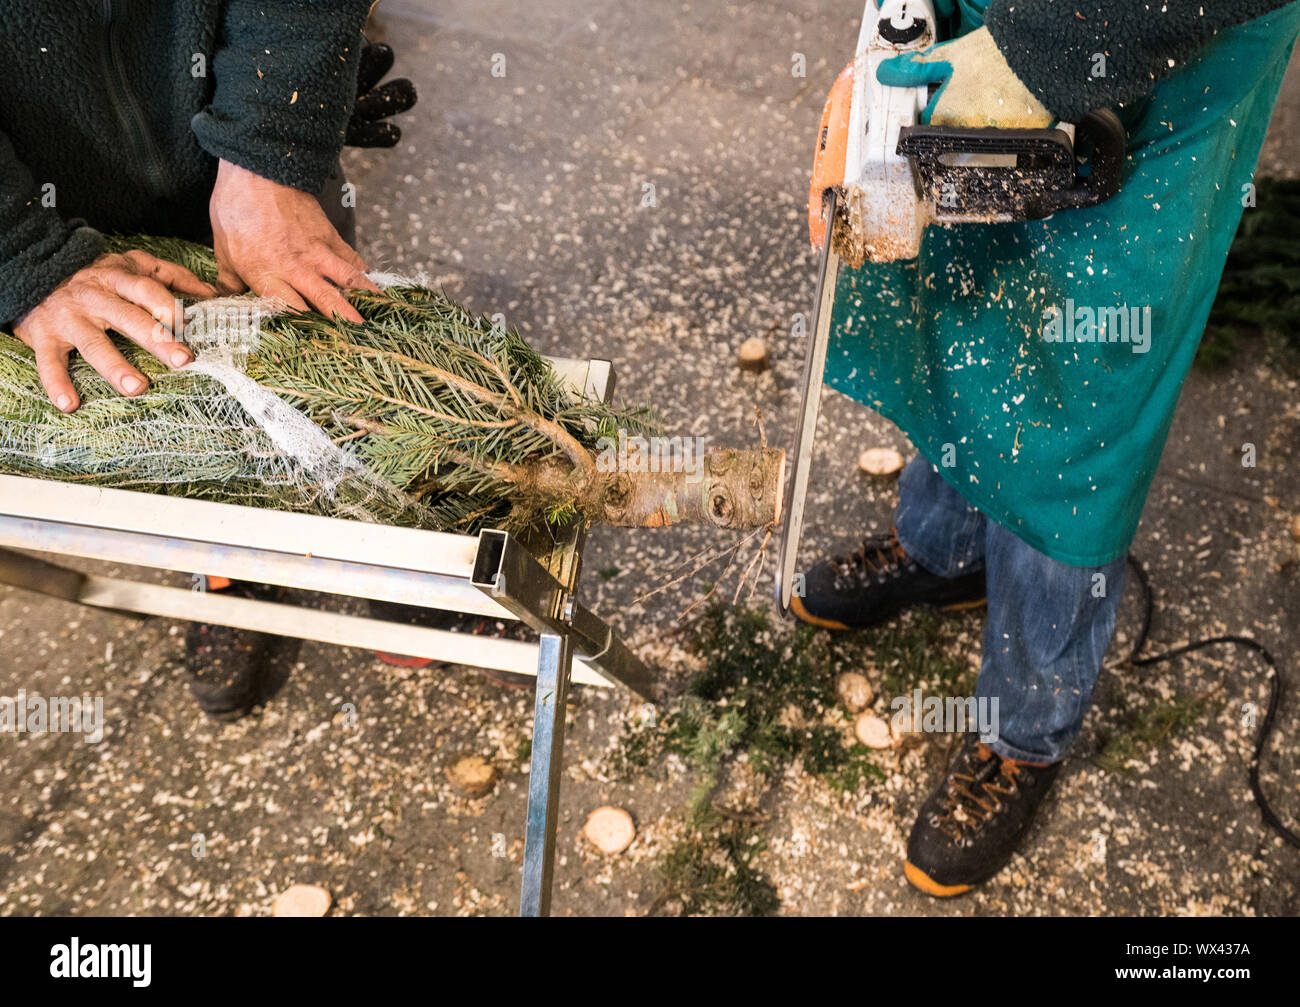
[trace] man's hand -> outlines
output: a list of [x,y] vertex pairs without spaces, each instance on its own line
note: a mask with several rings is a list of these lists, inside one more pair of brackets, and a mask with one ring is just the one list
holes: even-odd
[[218,287],[232,294],[250,287],[256,294],[284,302],[292,309],[307,310],[309,304],[321,313],[360,323],[363,319],[342,295],[339,288],[361,288],[377,292],[378,288],[365,277],[366,266],[357,253],[342,240],[313,196],[257,175],[221,159],[209,207],[219,268]]
[[183,344],[166,337],[178,326],[176,293],[202,298],[214,295],[214,289],[182,266],[163,261],[137,249],[123,254],[104,254],[66,279],[39,304],[13,323],[13,333],[35,352],[38,374],[49,398],[63,413],[75,410],[81,402],[68,373],[68,355],[74,349],[122,395],[137,396],[148,387],[148,380],[115,348],[106,331],[111,328],[136,342],[164,363],[180,368],[194,358]]
[[883,61],[877,69],[877,81],[888,86],[903,87],[941,84],[922,114],[922,121],[937,126],[1021,128],[1045,128],[1052,124],[1055,117],[1014,74],[987,28],[982,27],[954,40],[936,45],[922,53],[907,53]]

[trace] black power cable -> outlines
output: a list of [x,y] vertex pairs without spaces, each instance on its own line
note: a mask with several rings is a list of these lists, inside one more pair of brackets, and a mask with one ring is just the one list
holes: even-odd
[[1255,639],[1239,635],[1222,635],[1191,642],[1163,653],[1142,657],[1138,656],[1146,642],[1152,619],[1154,606],[1153,594],[1147,574],[1134,555],[1130,552],[1125,558],[1137,576],[1143,595],[1143,613],[1141,626],[1127,661],[1138,668],[1165,662],[1194,651],[1218,644],[1231,644],[1248,648],[1260,656],[1272,672],[1271,695],[1266,713],[1259,727],[1249,770],[1249,779],[1255,802],[1259,807],[1265,821],[1292,847],[1300,848],[1300,835],[1288,828],[1277,815],[1262,789],[1259,778],[1261,759],[1273,729],[1282,694],[1281,672],[1271,653]]

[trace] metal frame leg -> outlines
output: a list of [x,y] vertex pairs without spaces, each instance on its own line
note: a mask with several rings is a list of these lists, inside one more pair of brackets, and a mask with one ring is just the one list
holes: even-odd
[[558,633],[572,637],[572,647],[579,659],[597,670],[613,683],[622,684],[642,698],[654,702],[658,684],[649,670],[612,631],[610,627],[582,604],[515,538],[500,530],[483,530],[480,534],[471,581],[477,588],[539,633]]
[[572,661],[572,645],[570,635],[544,632],[540,639],[536,688],[520,911],[520,917],[549,916],[557,827],[558,801],[562,776],[566,707]]

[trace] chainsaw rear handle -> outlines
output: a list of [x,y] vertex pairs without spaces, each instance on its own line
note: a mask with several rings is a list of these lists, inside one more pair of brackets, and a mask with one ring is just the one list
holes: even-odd
[[[1003,219],[1042,219],[1060,210],[1091,207],[1118,193],[1128,140],[1118,116],[1109,109],[1091,111],[1075,125],[1075,141],[1086,137],[1092,144],[1089,175],[1078,175],[1074,146],[1067,132],[1056,128],[1038,129],[973,128],[921,125],[900,128],[897,151],[910,159],[921,195],[950,196],[954,202],[939,205],[956,205],[964,215],[1001,214]],[[988,158],[1014,157],[1014,163],[995,167],[963,160],[965,155]]]
[[[1061,209],[1097,205],[1113,196],[1119,191],[1127,147],[1127,136],[1123,125],[1117,114],[1109,109],[1097,109],[1086,114],[1076,125],[1076,144],[1081,133],[1092,141],[1091,172],[1081,180],[1081,184],[1066,194],[1061,204]],[[1078,193],[1080,198],[1087,198],[1086,202],[1070,203],[1070,193]]]

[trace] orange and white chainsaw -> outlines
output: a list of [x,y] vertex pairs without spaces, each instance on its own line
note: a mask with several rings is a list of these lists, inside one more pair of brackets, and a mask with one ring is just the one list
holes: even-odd
[[[1113,111],[1094,111],[1078,124],[1032,129],[975,128],[932,126],[922,122],[932,86],[892,87],[880,83],[875,72],[883,61],[940,42],[933,0],[867,0],[855,57],[835,81],[825,106],[816,143],[808,206],[810,238],[821,254],[793,461],[793,485],[786,497],[776,591],[784,613],[799,585],[795,570],[834,304],[841,265],[859,269],[865,262],[890,262],[917,258],[926,229],[932,225],[1011,222],[1044,218],[1060,210],[1096,205],[1118,191],[1127,137]],[[1087,137],[1088,160],[1076,158],[1075,141]]]

